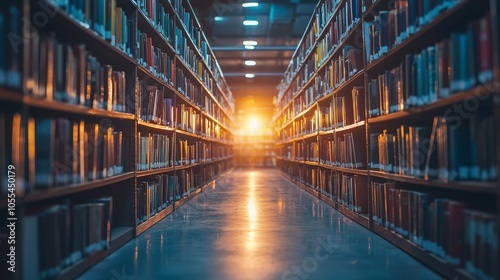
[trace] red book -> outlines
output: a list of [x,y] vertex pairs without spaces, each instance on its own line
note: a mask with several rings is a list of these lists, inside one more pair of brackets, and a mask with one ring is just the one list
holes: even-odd
[[449,219],[448,222],[448,232],[447,236],[448,246],[446,246],[448,250],[447,254],[449,257],[449,262],[453,265],[463,267],[464,258],[464,211],[465,207],[464,203],[459,202],[455,201],[449,201],[448,206]]
[[153,65],[154,67],[153,56],[153,50],[152,39],[151,37],[147,37],[146,42],[146,60],[148,65],[152,67]]
[[[480,64],[480,74],[491,73],[493,66],[492,43],[491,36],[492,38],[491,22],[491,18],[488,14],[487,16],[481,19],[479,25],[479,32]],[[480,81],[489,80],[492,78],[492,75],[488,75],[480,78],[485,79]]]
[[401,228],[401,232],[400,232],[403,237],[408,237],[409,227],[409,222],[410,218],[409,213],[409,192],[404,190],[401,190],[398,195],[399,197],[399,217],[398,217],[400,221],[399,223]]

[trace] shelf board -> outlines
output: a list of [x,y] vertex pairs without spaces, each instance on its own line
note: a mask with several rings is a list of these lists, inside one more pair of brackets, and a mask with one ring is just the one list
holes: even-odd
[[200,135],[196,134],[192,132],[185,131],[179,128],[178,128],[174,131],[178,134],[182,134],[181,135],[189,137],[198,139],[199,137],[200,139]]
[[128,120],[135,120],[135,115],[127,113],[109,111],[93,109],[86,107],[78,105],[74,105],[67,103],[47,100],[33,97],[29,96],[25,96],[23,99],[23,103],[28,106],[33,108],[37,108],[57,112],[62,112],[72,114],[76,114],[88,116],[100,117],[104,117],[117,119]]
[[382,10],[387,10],[387,11],[394,7],[394,5],[387,5],[392,3],[392,1],[386,0],[377,0],[376,2],[371,4],[363,14],[363,18],[365,19],[368,18],[369,15],[373,15],[377,13],[380,8],[382,8]]
[[164,131],[174,132],[174,129],[170,127],[156,124],[148,123],[141,120],[138,120],[138,128],[147,128]]
[[231,133],[232,134],[231,130],[228,126],[224,124],[213,116],[206,112],[202,109],[201,112],[202,115],[209,118],[217,124],[222,128],[227,131]]
[[331,170],[358,175],[364,176],[368,176],[368,171],[365,169],[356,169],[340,167],[330,165],[322,163],[320,163],[319,166],[320,167]]
[[23,101],[23,95],[22,91],[18,90],[11,89],[2,87],[0,87],[0,100],[3,104],[5,102],[3,101],[9,102],[22,103]]
[[353,129],[366,126],[365,125],[366,123],[363,119],[363,121],[350,125],[335,129],[336,132],[344,132]]
[[182,95],[182,94],[175,89],[174,86],[173,86],[167,82],[156,76],[148,69],[144,66],[142,65],[138,62],[136,62],[137,69],[139,70],[141,74],[148,77],[153,79],[165,88],[169,90],[171,92],[175,94]]
[[366,228],[369,229],[369,225],[370,223],[368,217],[364,215],[350,210],[346,207],[345,206],[338,203],[337,202],[337,206],[336,210],[345,216],[356,222]]
[[420,178],[416,178],[411,176],[395,174],[388,173],[380,171],[370,170],[369,173],[370,176],[378,177],[405,183],[414,184],[423,186],[440,188],[453,190],[457,190],[477,193],[490,194],[496,194],[498,190],[498,186],[496,181],[489,182],[473,181],[446,182],[435,180],[427,180]]
[[106,257],[121,247],[126,243],[133,239],[133,231],[134,231],[132,227],[120,227],[111,229],[111,237],[110,246],[109,250],[96,252],[92,254],[86,258],[69,267],[62,271],[60,275],[55,278],[59,280],[68,279],[74,279],[85,272],[98,263]]
[[145,170],[137,171],[137,176],[135,177],[139,178],[148,176],[155,175],[163,173],[175,171],[173,167],[167,167],[165,168],[153,169],[149,170]]
[[178,170],[182,170],[191,168],[199,166],[199,164],[197,163],[193,164],[189,164],[181,165],[176,165],[175,168],[176,172]]
[[373,225],[373,232],[379,235],[394,245],[415,258],[422,263],[443,276],[447,279],[474,279],[468,273],[461,269],[456,269],[445,262],[439,258],[417,246],[409,241],[389,230],[376,223],[372,223]]
[[316,161],[309,161],[307,160],[303,162],[305,165],[313,166],[317,167],[318,166],[318,162]]
[[454,93],[447,97],[440,99],[433,103],[426,105],[420,107],[412,108],[408,110],[380,116],[368,119],[368,123],[380,123],[389,121],[400,120],[407,118],[430,113],[437,111],[442,108],[467,99],[482,95],[493,95],[494,91],[491,90],[495,88],[491,83],[486,85],[480,85],[466,91]]
[[195,190],[189,194],[189,195],[174,202],[174,208],[177,209],[200,193],[202,190],[201,186]]
[[87,182],[80,184],[69,185],[65,186],[52,188],[44,191],[40,191],[38,190],[28,194],[24,197],[24,202],[28,204],[39,202],[44,200],[57,198],[63,196],[98,188],[120,182],[133,178],[135,176],[134,172],[129,172],[123,174],[103,179]]
[[352,87],[361,85],[364,86],[364,69],[361,69],[351,77],[334,90],[334,95],[338,95],[343,92],[347,89],[351,94]]
[[157,223],[164,218],[169,215],[173,212],[173,205],[169,205],[158,213],[152,217],[151,217],[146,221],[136,226],[136,233],[135,235],[136,237],[140,235]]

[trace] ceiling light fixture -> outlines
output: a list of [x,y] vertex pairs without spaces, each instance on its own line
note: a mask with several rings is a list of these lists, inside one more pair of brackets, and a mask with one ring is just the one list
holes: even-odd
[[248,46],[256,46],[258,44],[257,41],[251,40],[247,40],[243,42],[243,45]]
[[246,75],[245,73],[245,77],[250,79],[255,77],[255,74],[251,73],[247,73]]
[[255,49],[255,46],[251,45],[247,45],[243,47],[245,47],[245,49],[251,50]]
[[259,3],[255,2],[250,2],[246,3],[244,3],[243,2],[242,7],[248,8],[249,7],[258,7],[259,5]]
[[246,60],[245,63],[245,65],[250,66],[255,66],[256,65],[256,61],[252,60]]
[[221,21],[224,19],[222,17],[218,16],[217,16],[213,19],[216,21]]
[[248,26],[254,26],[258,25],[258,21],[256,20],[244,20],[243,23],[243,25]]

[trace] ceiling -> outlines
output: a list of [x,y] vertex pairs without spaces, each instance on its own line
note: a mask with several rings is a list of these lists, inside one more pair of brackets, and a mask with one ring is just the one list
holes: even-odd
[[[237,116],[240,124],[250,117],[257,117],[263,125],[267,125],[274,111],[272,100],[277,94],[277,87],[287,67],[293,53],[309,21],[318,1],[314,0],[260,0],[252,1],[260,4],[256,7],[243,7],[242,4],[251,1],[247,0],[190,0],[203,29],[215,54],[236,101]],[[257,42],[257,46],[252,50],[245,49],[242,43],[246,40],[253,40]],[[258,20],[258,26],[243,26],[243,20]],[[245,66],[245,60],[252,60],[256,62],[255,66]],[[245,78],[246,73],[253,73],[255,78]]]

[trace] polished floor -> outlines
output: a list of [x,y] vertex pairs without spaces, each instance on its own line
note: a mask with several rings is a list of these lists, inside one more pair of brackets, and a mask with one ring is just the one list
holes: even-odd
[[236,169],[219,180],[209,188],[141,235],[118,250],[79,278],[86,279],[140,280],[147,279],[204,279],[226,279],[230,280],[249,279],[263,280],[270,279],[290,280],[309,279],[317,280],[328,279],[441,279],[437,275],[409,256],[381,238],[340,214],[327,205],[305,192],[282,177],[274,169]]

